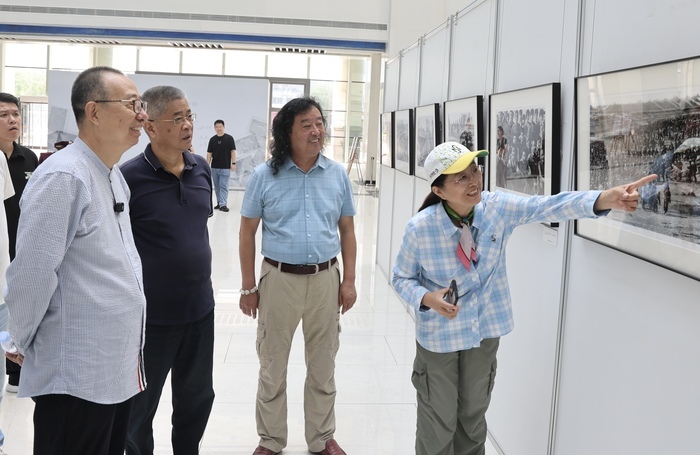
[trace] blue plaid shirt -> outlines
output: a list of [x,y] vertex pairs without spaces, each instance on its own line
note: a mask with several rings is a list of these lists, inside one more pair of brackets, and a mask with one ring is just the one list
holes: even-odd
[[[501,192],[492,193],[483,191],[481,203],[475,206],[472,233],[477,246],[477,261],[468,272],[458,258],[456,252],[462,229],[455,226],[441,204],[430,206],[417,214],[409,220],[393,272],[392,284],[397,291],[416,311],[416,337],[421,346],[433,352],[444,353],[479,347],[482,339],[499,337],[513,330],[513,314],[507,278],[505,257],[507,241],[516,226],[529,223],[561,221],[595,216],[608,213],[594,213],[593,208],[600,191],[568,192],[546,197],[523,197]],[[457,281],[460,310],[456,319],[450,320],[432,310],[424,312],[417,311],[424,294],[447,287],[453,278]]]
[[315,264],[327,261],[337,256],[341,249],[338,231],[338,222],[341,216],[355,216],[355,210],[351,185],[346,171],[341,165],[327,158],[323,155],[319,155],[316,164],[306,174],[288,158],[280,167],[277,175],[272,174],[272,168],[265,162],[256,167],[246,187],[240,215],[249,218],[263,218],[262,250],[263,256],[285,263],[296,264]]

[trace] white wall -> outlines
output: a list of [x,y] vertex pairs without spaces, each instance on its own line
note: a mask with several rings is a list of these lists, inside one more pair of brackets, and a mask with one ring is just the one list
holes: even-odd
[[390,0],[390,16],[389,45],[387,49],[387,54],[391,56],[397,54],[400,50],[409,46],[425,34],[438,26],[445,21],[449,14],[445,11],[444,4],[444,0]]

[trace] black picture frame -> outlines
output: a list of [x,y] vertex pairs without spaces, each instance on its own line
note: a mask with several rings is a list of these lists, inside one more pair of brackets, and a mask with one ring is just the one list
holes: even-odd
[[405,110],[399,110],[394,112],[394,168],[399,171],[408,175],[413,175],[413,158],[414,154],[413,145],[414,124],[413,119],[414,109],[407,109]]
[[[456,142],[461,144],[466,147],[471,151],[480,150],[484,149],[483,120],[483,96],[478,95],[470,97],[447,101],[444,104],[444,138],[445,142]],[[487,177],[489,169],[488,165],[487,158],[477,158],[481,165],[485,165],[486,170],[483,174],[483,189],[487,191],[489,182]]]
[[430,105],[415,107],[414,159],[413,166],[415,176],[424,180],[428,180],[428,176],[423,167],[426,157],[440,142],[442,136],[441,132],[440,117],[440,106],[438,102]]
[[499,190],[526,196],[557,194],[560,189],[561,155],[560,106],[560,83],[552,83],[544,85],[490,95],[489,103],[490,119],[489,128],[490,166],[489,179],[491,191]]
[[483,125],[483,95],[476,96],[454,100],[444,102],[444,142],[456,142],[460,143],[472,151],[484,149],[484,137],[482,133]]
[[380,126],[381,139],[380,146],[380,164],[392,168],[394,167],[394,112],[381,113]]
[[700,213],[698,171],[700,151],[700,57],[686,59],[576,78],[575,86],[576,114],[576,137],[575,142],[576,190],[601,189],[628,183],[649,174],[658,174],[657,180],[639,188],[640,202],[634,213],[612,211],[606,217],[578,220],[575,225],[575,234],[700,281]]

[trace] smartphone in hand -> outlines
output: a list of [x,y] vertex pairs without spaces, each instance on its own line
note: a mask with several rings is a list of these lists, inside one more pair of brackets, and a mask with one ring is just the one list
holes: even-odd
[[447,302],[456,305],[459,297],[456,282],[457,281],[453,279],[450,284],[448,291],[444,296],[443,299]]

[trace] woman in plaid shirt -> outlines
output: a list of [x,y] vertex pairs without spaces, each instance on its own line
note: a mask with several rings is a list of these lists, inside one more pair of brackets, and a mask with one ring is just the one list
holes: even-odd
[[[487,151],[471,151],[454,141],[438,145],[426,158],[424,167],[432,183],[431,191],[417,214],[409,221],[393,272],[392,284],[404,300],[416,310],[416,328],[417,348],[412,381],[417,391],[418,412],[416,455],[484,455],[487,430],[485,417],[496,373],[496,355],[500,337],[513,329],[512,309],[506,274],[505,247],[515,226],[528,223],[553,222],[606,215],[610,210],[635,211],[639,197],[638,188],[656,179],[656,175],[647,176],[636,182],[602,191],[566,192],[551,196],[523,197],[508,193],[483,191],[482,170],[475,158],[488,155]],[[450,303],[443,299],[453,278],[457,285],[457,304]]]

